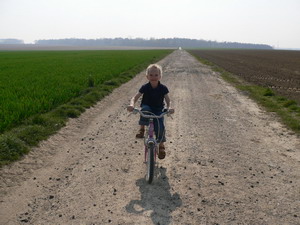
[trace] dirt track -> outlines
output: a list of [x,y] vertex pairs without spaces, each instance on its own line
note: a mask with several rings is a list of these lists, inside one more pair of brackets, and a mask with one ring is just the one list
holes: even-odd
[[73,119],[59,133],[43,143],[23,160],[1,170],[0,205],[0,224],[129,224],[293,224],[300,224],[300,139],[277,122],[275,117],[266,113],[253,102],[220,79],[218,75],[197,61],[185,51],[176,51],[160,62],[164,69],[164,76],[162,80],[170,89],[170,95],[176,112],[173,120],[167,118],[167,157],[158,164],[158,174],[151,186],[144,182],[145,167],[143,160],[142,140],[135,140],[134,136],[137,129],[137,116],[133,115],[129,117],[125,109],[131,97],[146,80],[143,73],[119,88],[93,108],[87,111],[79,119]]

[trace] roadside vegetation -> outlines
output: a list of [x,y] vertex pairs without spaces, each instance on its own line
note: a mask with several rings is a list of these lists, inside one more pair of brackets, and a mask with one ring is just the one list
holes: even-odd
[[202,63],[211,67],[213,71],[219,72],[224,80],[230,83],[238,89],[249,95],[253,99],[265,108],[268,112],[275,112],[281,119],[284,124],[290,129],[296,133],[300,135],[300,108],[299,104],[295,101],[279,95],[278,93],[270,88],[265,87],[247,82],[241,77],[227,71],[214,63],[199,56],[190,52],[195,57]]
[[76,118],[88,108],[95,104],[115,88],[128,81],[144,69],[150,64],[158,61],[173,51],[171,50],[113,50],[109,51],[44,51],[0,52],[0,153],[0,166],[4,165],[19,159],[25,154],[29,152],[32,147],[37,146],[40,141],[46,139],[57,131],[66,124],[68,118]]

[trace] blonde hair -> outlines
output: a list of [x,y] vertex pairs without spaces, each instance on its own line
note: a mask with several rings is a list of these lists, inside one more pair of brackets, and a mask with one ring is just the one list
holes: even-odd
[[146,71],[146,75],[149,75],[149,70],[154,67],[155,68],[159,70],[161,78],[162,78],[162,67],[160,65],[156,64],[151,64],[147,67]]

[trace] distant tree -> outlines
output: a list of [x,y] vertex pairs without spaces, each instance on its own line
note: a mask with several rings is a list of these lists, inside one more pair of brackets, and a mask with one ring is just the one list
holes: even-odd
[[23,40],[15,39],[0,39],[0,44],[24,44],[24,41]]
[[149,40],[141,38],[130,39],[128,38],[123,38],[117,37],[119,38],[113,38],[91,39],[77,39],[73,38],[69,39],[61,39],[39,40],[35,41],[35,44],[40,45],[51,45],[82,46],[124,46],[147,47],[169,47],[176,48],[180,47],[187,48],[235,48],[258,49],[274,49],[270,45],[260,44],[245,43],[231,42],[223,42],[211,41],[183,38],[164,38],[160,39],[150,38]]

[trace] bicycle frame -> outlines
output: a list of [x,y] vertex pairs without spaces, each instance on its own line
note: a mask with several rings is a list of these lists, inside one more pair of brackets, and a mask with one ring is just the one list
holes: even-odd
[[[155,150],[158,150],[157,149],[157,142],[155,138],[154,137],[154,124],[153,119],[158,119],[163,117],[167,114],[169,114],[169,111],[164,112],[160,115],[159,116],[153,115],[149,115],[145,114],[140,110],[135,108],[133,111],[133,113],[139,113],[142,117],[149,118],[149,126],[147,134],[146,133],[144,141],[145,147],[145,163],[146,161],[147,153],[147,149],[149,146],[150,145],[155,145]],[[155,151],[155,159],[158,151]]]
[[144,141],[145,149],[145,161],[144,161],[147,165],[147,171],[146,180],[150,185],[152,181],[154,176],[154,170],[156,161],[157,153],[158,145],[157,147],[157,142],[154,136],[154,124],[153,120],[155,119],[162,118],[164,115],[169,113],[169,111],[164,112],[160,115],[159,116],[155,115],[147,115],[138,109],[134,109],[132,113],[140,113],[141,117],[149,118],[149,126],[147,130],[147,135],[146,133]]
[[154,156],[155,154],[155,159],[156,161],[157,151],[157,142],[154,136],[154,125],[153,118],[150,118],[149,121],[149,126],[148,131],[145,136],[144,142],[145,148],[145,162],[147,162],[147,161],[148,148],[152,145],[153,146],[154,144],[155,148],[154,146],[155,151]]

